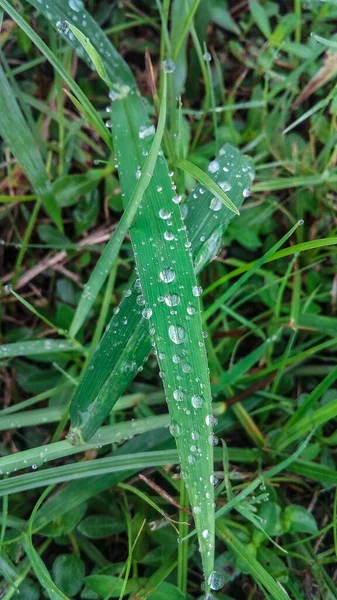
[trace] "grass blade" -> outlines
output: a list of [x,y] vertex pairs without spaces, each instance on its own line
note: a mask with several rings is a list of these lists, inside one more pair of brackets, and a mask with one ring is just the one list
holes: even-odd
[[185,171],[194,177],[199,183],[203,185],[214,194],[215,198],[221,202],[236,214],[239,215],[239,211],[235,205],[225,193],[222,188],[228,189],[228,181],[219,182],[218,186],[211,178],[195,165],[188,161],[184,159],[177,161],[176,166]]
[[118,225],[111,239],[106,247],[86,285],[77,308],[69,333],[71,337],[75,337],[86,318],[92,305],[118,256],[121,245],[127,232],[131,226],[143,197],[146,190],[150,183],[155,168],[157,157],[159,152],[166,119],[166,92],[167,85],[165,76],[164,80],[163,93],[157,130],[153,142],[137,185]]
[[60,230],[63,231],[63,227],[60,210],[57,204],[49,181],[45,170],[45,166],[32,134],[26,122],[10,86],[3,70],[0,65],[0,102],[1,106],[0,121],[0,133],[14,155],[22,167],[32,185],[37,197],[40,198],[45,209]]
[[[88,441],[103,422],[120,396],[133,379],[151,351],[151,346],[147,322],[141,316],[142,308],[137,302],[140,284],[136,281],[126,293],[115,314],[109,324],[97,350],[91,359],[89,367],[80,382],[70,407],[72,425],[83,440]],[[185,220],[196,272],[197,273],[211,260],[215,257],[223,232],[235,214],[222,204],[217,211],[211,210],[213,194],[199,185],[194,192],[190,194],[184,206]],[[251,161],[230,144],[226,144],[217,159],[209,164],[209,173],[217,182],[225,171],[231,187],[229,192],[232,202],[240,207],[243,200],[242,189],[249,187],[253,171]]]

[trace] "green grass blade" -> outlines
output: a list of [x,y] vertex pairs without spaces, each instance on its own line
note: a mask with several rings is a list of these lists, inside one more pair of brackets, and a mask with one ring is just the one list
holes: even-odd
[[199,183],[203,185],[214,194],[215,198],[221,202],[236,214],[239,215],[239,211],[235,205],[223,190],[221,186],[227,189],[228,184],[227,180],[218,183],[219,185],[214,182],[210,177],[195,165],[185,159],[180,159],[176,164],[176,166],[185,171],[194,177]]
[[74,318],[69,331],[71,337],[75,337],[86,318],[94,302],[114,263],[118,257],[119,251],[125,236],[131,226],[143,197],[145,192],[149,185],[155,168],[156,162],[160,147],[165,125],[166,117],[166,98],[167,90],[166,77],[164,77],[163,95],[160,109],[160,113],[157,130],[150,150],[147,157],[143,170],[131,198],[113,235],[106,247],[86,285],[77,308]]
[[57,204],[48,178],[46,173],[45,166],[33,136],[26,122],[10,86],[3,70],[0,65],[0,102],[1,106],[0,117],[0,133],[26,174],[36,194],[36,196],[40,198],[45,209],[60,230],[63,231],[63,227],[60,210]]
[[[211,397],[206,352],[202,335],[200,305],[191,254],[178,204],[172,201],[172,184],[164,158],[160,155],[151,182],[145,194],[135,222],[131,230],[131,236],[144,304],[142,315],[149,323],[152,342],[156,351],[171,418],[171,429],[176,439],[183,475],[187,485],[196,525],[206,581],[213,569],[214,553],[214,490],[211,478],[213,471],[213,458],[211,414]],[[139,138],[139,132],[148,120],[143,105],[134,94],[112,103],[111,110],[113,141],[119,167],[120,182],[126,199],[130,199],[137,182],[137,173],[145,167],[144,154],[149,151],[149,140]],[[190,447],[195,441],[196,453],[191,453]]]
[[[106,418],[116,401],[133,379],[151,351],[150,339],[146,320],[141,317],[142,307],[137,302],[139,286],[137,281],[126,293],[115,314],[109,324],[97,350],[90,361],[90,365],[80,382],[70,407],[71,420],[73,427],[80,430],[80,435],[85,441],[89,440]],[[210,208],[214,195],[202,186],[198,186],[194,192],[190,194],[184,206],[186,226],[193,256],[196,273],[215,257],[223,232],[235,214],[222,204],[216,212]],[[217,182],[224,172],[231,187],[229,194],[233,203],[240,207],[243,200],[242,190],[250,186],[252,175],[251,161],[230,144],[226,144],[217,159],[210,163],[208,172]]]
[[52,65],[67,84],[83,107],[85,108],[85,115],[104,141],[105,141],[108,147],[111,145],[110,135],[104,123],[87,97],[64,68],[61,62],[53,52],[49,48],[20,14],[7,0],[0,0],[0,4],[19,26],[28,36]]
[[20,356],[31,356],[49,353],[52,354],[66,352],[77,352],[81,349],[75,347],[70,341],[65,340],[45,339],[34,340],[23,342],[14,342],[10,344],[4,344],[0,346],[0,359],[14,358]]
[[220,523],[216,530],[217,535],[240,559],[244,561],[251,574],[258,583],[263,591],[266,590],[270,593],[273,600],[290,600],[290,597],[284,589],[247,550],[245,546],[231,530],[226,527],[225,523]]

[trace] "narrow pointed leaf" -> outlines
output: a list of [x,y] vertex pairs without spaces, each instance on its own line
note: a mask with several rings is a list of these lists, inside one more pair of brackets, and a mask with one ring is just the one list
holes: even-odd
[[3,138],[13,154],[17,159],[28,178],[36,194],[41,200],[44,207],[47,212],[61,231],[63,230],[61,215],[53,193],[52,188],[46,173],[45,166],[35,141],[32,133],[27,124],[10,86],[3,70],[0,65],[0,103],[1,107],[0,116],[0,134]]

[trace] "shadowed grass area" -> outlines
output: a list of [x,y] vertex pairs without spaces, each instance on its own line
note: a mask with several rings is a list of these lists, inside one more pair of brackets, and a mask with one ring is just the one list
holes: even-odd
[[165,599],[336,599],[337,507],[336,483],[337,349],[336,211],[337,175],[335,2],[223,2],[203,0],[167,0],[114,3],[73,0],[0,2],[1,110],[1,318],[0,494],[2,505],[0,532],[0,597],[37,600],[41,597],[92,600],[119,598],[160,600]]

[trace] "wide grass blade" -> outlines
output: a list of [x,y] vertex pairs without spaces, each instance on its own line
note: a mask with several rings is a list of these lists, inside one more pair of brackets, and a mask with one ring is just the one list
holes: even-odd
[[38,198],[40,198],[45,209],[60,230],[63,231],[63,227],[60,210],[58,206],[50,183],[46,173],[45,166],[35,141],[32,133],[27,124],[10,86],[3,70],[0,65],[0,103],[1,107],[0,116],[0,133],[13,154],[17,159],[27,176]]
[[[151,182],[145,193],[131,232],[131,236],[140,284],[138,302],[143,305],[142,316],[149,322],[151,342],[156,352],[171,418],[171,430],[176,440],[183,476],[187,486],[197,529],[206,582],[213,570],[214,552],[214,510],[213,463],[211,395],[205,347],[202,333],[199,291],[194,273],[189,241],[186,235],[178,204],[174,202],[175,195],[164,158],[159,156]],[[149,152],[151,142],[138,136],[144,127],[148,127],[148,118],[143,105],[138,96],[130,94],[125,98],[115,100],[111,106],[112,132],[123,196],[126,202],[131,198],[141,171],[145,165],[144,157]]]
[[[135,282],[126,292],[90,362],[89,366],[80,382],[70,407],[71,422],[77,434],[85,441],[89,440],[103,422],[120,396],[133,379],[151,351],[151,345],[147,322],[141,315],[143,308],[137,301],[139,293],[139,282]],[[200,185],[188,197],[182,208],[185,216],[184,222],[187,228],[187,233],[194,259],[195,270],[196,274],[211,260],[215,257],[221,243],[222,234],[235,214],[221,203],[214,211],[213,194]],[[229,144],[225,144],[218,158],[210,163],[209,170],[210,176],[216,181],[222,178],[225,171],[231,189],[228,193],[233,203],[240,208],[243,198],[243,189],[248,188],[251,182],[253,170],[250,159]]]

